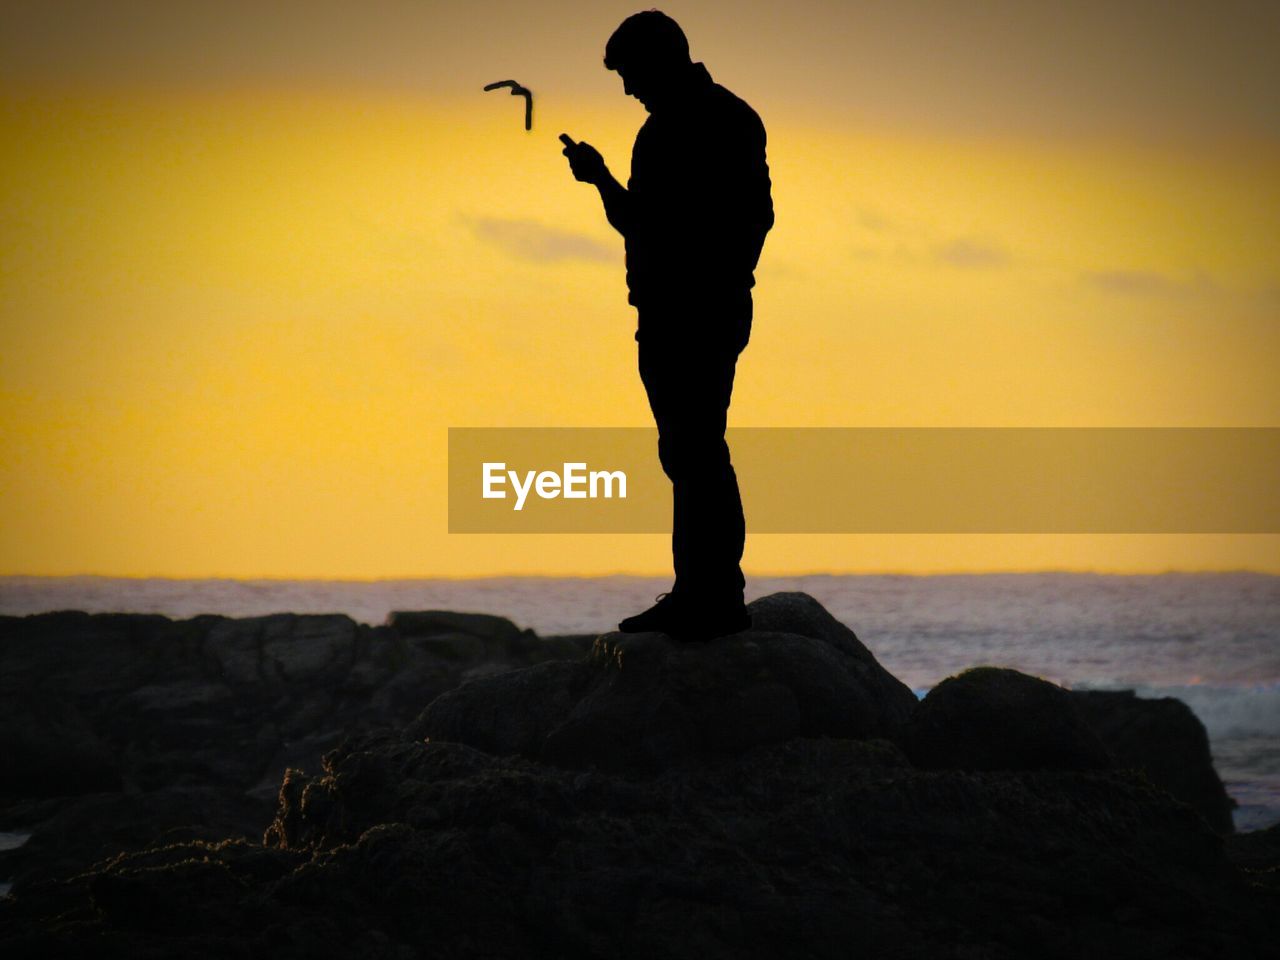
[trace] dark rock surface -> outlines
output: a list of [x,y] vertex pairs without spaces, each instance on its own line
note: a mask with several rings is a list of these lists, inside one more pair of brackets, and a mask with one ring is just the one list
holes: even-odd
[[903,742],[914,763],[927,769],[1001,770],[1056,769],[1077,770],[1106,769],[1113,765],[1104,745],[1084,719],[1067,690],[1046,681],[1007,669],[978,666],[946,679],[930,690],[913,716]]
[[1227,851],[1229,859],[1244,871],[1254,883],[1267,887],[1280,896],[1280,823],[1266,829],[1231,836],[1227,840]]
[[0,864],[8,877],[17,878],[19,890],[34,879],[74,875],[97,862],[107,860],[123,851],[187,841],[261,837],[263,802],[233,790],[210,787],[177,787],[141,793],[109,792],[15,804],[5,811],[15,825],[32,824],[35,832],[25,844],[0,855]]
[[1154,784],[1195,809],[1215,831],[1225,835],[1233,832],[1232,811],[1235,805],[1214,768],[1205,727],[1185,704],[1173,698],[1140,699],[1131,691],[1067,691],[1051,683],[1007,669],[980,666],[943,681],[929,692],[911,719],[901,743],[916,765],[932,769],[1092,769],[1125,768],[1142,771]]
[[331,754],[320,777],[289,776],[265,843],[189,843],[124,855],[66,883],[37,885],[0,909],[0,945],[55,957],[92,943],[99,956],[310,956],[625,958],[935,957],[1262,957],[1275,928],[1266,910],[1276,902],[1230,864],[1218,839],[1193,812],[1140,778],[1123,773],[1053,771],[981,773],[918,770],[888,742],[798,739],[643,778],[566,770],[516,757],[496,757],[462,745],[419,741],[388,734],[363,736]]
[[851,632],[805,594],[777,594],[752,602],[753,630],[703,644],[677,644],[661,634],[606,634],[597,639],[586,661],[554,663],[463,684],[435,700],[409,730],[413,736],[468,744],[494,754],[518,754],[568,767],[652,772],[695,759],[741,752],[747,748],[802,737],[826,736],[853,739],[897,736],[918,704],[912,691],[885,670]]
[[[1073,695],[1041,680],[1002,670],[974,670],[942,684],[920,705],[844,627],[805,595],[783,594],[753,604],[754,630],[705,645],[681,647],[658,635],[602,635],[587,652],[576,639],[546,645],[503,621],[448,614],[398,614],[381,629],[325,622],[109,624],[137,662],[113,665],[127,679],[94,702],[91,678],[69,665],[27,675],[74,706],[100,740],[88,753],[120,776],[124,789],[69,798],[11,798],[6,811],[40,823],[26,857],[58,865],[45,873],[32,868],[0,907],[0,949],[6,957],[769,958],[1270,958],[1280,929],[1275,839],[1222,836],[1136,764],[1114,760]],[[283,774],[273,810],[258,818],[237,808],[282,757],[280,743],[259,746],[236,721],[254,708],[313,747],[346,731],[322,763]],[[132,817],[145,820],[100,843],[87,870],[82,849],[59,850],[58,839]],[[218,753],[200,717],[243,733],[233,742],[256,759]],[[436,698],[412,722],[412,682]],[[200,712],[170,690],[210,688]],[[146,631],[170,631],[187,649],[167,652]],[[78,725],[54,710],[59,738],[75,742]],[[209,780],[236,785],[235,795],[201,791]],[[176,758],[182,742],[199,746],[186,768]]]
[[468,678],[508,670],[556,657],[581,657],[592,639],[540,638],[500,617],[440,611],[392,614],[388,625],[369,627],[342,615],[203,616],[177,621],[157,615],[71,613],[0,618],[0,829],[35,834],[24,848],[0,853],[0,879],[19,883],[87,867],[108,851],[146,845],[163,836],[212,839],[231,836],[260,836],[286,768],[319,769],[321,755],[350,734],[410,722],[432,698]]
[[1142,770],[1155,784],[1196,809],[1215,830],[1226,835],[1234,831],[1232,812],[1235,806],[1213,766],[1208,736],[1204,726],[1185,703],[1174,698],[1144,699],[1136,697],[1132,691],[1072,691],[1070,695],[1081,715],[1106,746],[1117,765]]

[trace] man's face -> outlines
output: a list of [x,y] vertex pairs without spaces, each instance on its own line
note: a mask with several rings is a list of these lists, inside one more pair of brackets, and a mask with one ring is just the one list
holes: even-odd
[[666,86],[662,72],[651,65],[642,62],[620,65],[616,70],[623,81],[625,93],[634,97],[642,103],[648,111],[652,112],[656,102],[660,102]]

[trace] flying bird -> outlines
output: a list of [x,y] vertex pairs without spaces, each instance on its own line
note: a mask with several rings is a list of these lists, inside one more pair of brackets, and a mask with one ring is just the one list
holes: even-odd
[[532,91],[513,80],[503,80],[486,85],[483,90],[490,91],[508,86],[512,96],[523,96],[525,100],[525,131],[531,130],[532,118]]

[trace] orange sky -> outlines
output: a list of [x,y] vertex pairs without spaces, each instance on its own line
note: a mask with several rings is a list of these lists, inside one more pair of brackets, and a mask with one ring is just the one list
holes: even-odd
[[[0,574],[335,577],[662,572],[670,561],[663,537],[451,536],[445,532],[445,445],[448,426],[647,425],[617,239],[604,222],[593,191],[569,177],[555,137],[562,129],[597,145],[621,177],[643,112],[599,62],[605,38],[632,7],[600,3],[576,21],[573,4],[278,4],[168,4],[10,3],[0,18]],[[741,362],[730,422],[742,426],[1280,426],[1280,81],[1277,14],[1263,5],[1080,4],[1077,10],[1014,4],[828,4],[808,1],[770,14],[712,3],[669,5],[714,76],[756,106],[768,126],[778,219],[758,272],[756,333]],[[747,571],[1280,568],[1280,536],[786,536],[748,538]],[[520,101],[479,87],[512,75],[538,93],[534,132],[520,128]]]

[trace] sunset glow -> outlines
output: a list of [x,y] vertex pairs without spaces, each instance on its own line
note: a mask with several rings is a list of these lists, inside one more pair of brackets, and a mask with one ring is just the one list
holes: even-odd
[[[669,563],[663,536],[448,536],[444,522],[448,426],[648,426],[618,239],[605,223],[595,194],[569,176],[556,134],[591,142],[624,180],[633,136],[644,114],[599,63],[604,39],[630,7],[604,4],[576,23],[566,7],[547,5],[534,39],[523,36],[514,8],[438,11],[437,21],[407,4],[377,4],[363,40],[324,4],[311,27],[323,35],[245,53],[242,74],[232,30],[204,41],[208,56],[129,61],[73,55],[91,40],[42,33],[44,56],[6,49],[23,41],[6,28],[0,54],[0,574],[387,577],[658,572]],[[826,60],[816,26],[738,19],[723,5],[670,5],[715,78],[753,102],[767,124],[777,226],[768,239],[756,289],[756,328],[740,364],[730,424],[739,426],[1280,426],[1280,90],[1220,114],[1185,95],[1185,77],[1146,94],[1129,89],[1088,125],[1090,97],[1107,97],[1083,77],[1078,87],[1048,87],[1052,67],[1017,58],[1028,77],[1021,90],[963,63],[930,60],[927,36],[902,51],[945,88],[957,75],[1003,93],[940,121],[924,110],[929,89],[863,87],[875,64]],[[1280,568],[1280,536],[749,536],[744,566],[750,572]],[[480,92],[483,83],[512,75],[542,93],[525,134],[517,99]],[[156,46],[198,43],[198,33],[158,24]],[[1050,42],[1042,23],[1017,23],[1019,49]],[[812,58],[814,82],[770,82]],[[1250,79],[1210,72],[1225,101]],[[870,17],[865,31],[901,37],[893,18]],[[1029,119],[1060,111],[1062,131]],[[811,17],[845,21],[815,0]]]

